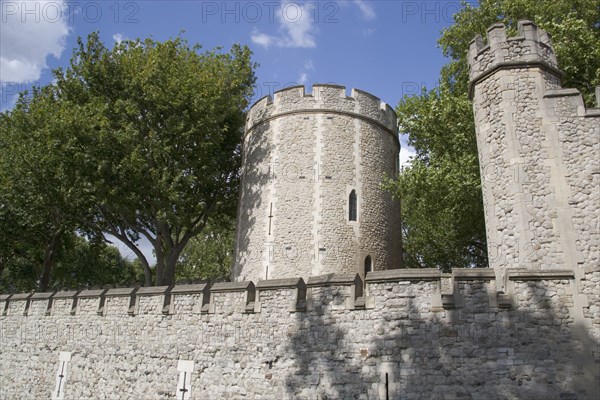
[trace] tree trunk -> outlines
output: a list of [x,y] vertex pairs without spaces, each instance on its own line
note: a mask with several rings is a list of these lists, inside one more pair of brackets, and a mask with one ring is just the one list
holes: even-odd
[[153,285],[152,280],[152,276],[149,264],[143,253],[139,249],[139,248],[129,241],[124,241],[121,239],[123,243],[124,243],[135,253],[139,260],[142,266],[144,273],[144,277],[145,281],[144,286],[148,287]]
[[174,284],[175,280],[175,271],[176,265],[181,251],[178,246],[172,250],[167,259],[165,271],[165,285],[170,285]]
[[156,255],[156,276],[155,285],[160,286],[164,285],[165,272],[164,257],[162,250],[162,244],[158,239],[154,246]]
[[152,277],[150,268],[148,263],[145,257],[141,257],[143,258],[139,258],[140,262],[141,263],[143,268],[145,281],[144,286],[148,287],[153,285],[152,284]]
[[52,268],[53,268],[54,264],[52,259],[48,259],[44,256],[43,268],[41,278],[38,287],[38,291],[41,292],[46,292],[48,289],[50,282]]
[[127,247],[133,251],[140,261],[144,272],[144,277],[145,281],[144,286],[148,287],[153,286],[152,279],[152,275],[149,263],[148,262],[144,255],[137,246],[128,239],[126,235],[119,232],[115,230],[110,230],[105,233],[110,234],[121,240]]
[[189,241],[193,236],[190,234],[186,234],[179,243],[172,248],[168,256],[166,261],[165,278],[165,285],[171,285],[175,283],[176,266],[180,256],[183,250]]
[[59,231],[53,235],[50,241],[47,245],[44,251],[43,268],[42,273],[38,287],[38,291],[43,292],[47,291],[49,287],[50,283],[52,270],[55,263],[56,247],[62,234],[63,233]]
[[148,287],[153,285],[152,280],[152,276],[149,264],[143,253],[133,244],[129,242],[124,242],[137,256],[141,263],[143,268],[145,281],[144,286]]

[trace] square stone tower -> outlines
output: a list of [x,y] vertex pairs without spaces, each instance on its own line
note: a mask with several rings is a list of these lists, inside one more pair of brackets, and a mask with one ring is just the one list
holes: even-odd
[[468,58],[470,66],[470,93],[472,97],[480,161],[490,267],[494,268],[498,284],[504,288],[507,269],[524,269],[532,272],[546,270],[573,270],[580,287],[580,305],[600,304],[594,288],[600,281],[600,109],[585,109],[581,94],[576,89],[562,89],[561,76],[549,35],[530,21],[519,21],[518,27],[519,36],[508,38],[503,24],[494,24],[488,30],[487,45],[479,35],[471,43]]

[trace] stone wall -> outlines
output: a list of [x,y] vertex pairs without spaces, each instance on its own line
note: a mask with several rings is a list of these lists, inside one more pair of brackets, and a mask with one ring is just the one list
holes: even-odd
[[[365,258],[370,255],[374,269],[400,268],[401,240],[399,220],[399,203],[381,188],[382,179],[395,176],[398,166],[399,145],[395,114],[391,108],[376,97],[354,88],[348,97],[343,86],[315,84],[308,95],[303,86],[287,88],[274,94],[274,99],[267,97],[258,101],[249,111],[244,142],[242,185],[238,213],[236,258],[233,274],[235,280],[257,280],[301,276],[305,278],[328,273],[363,273]],[[349,221],[349,198],[352,191],[357,194],[357,221]]]
[[[505,270],[512,268],[523,268],[531,271],[565,269],[573,271],[579,292],[574,300],[588,319],[586,325],[589,334],[600,340],[600,210],[600,109],[586,109],[581,95],[576,89],[563,89],[560,83],[561,76],[548,34],[529,21],[519,21],[519,36],[508,38],[503,24],[492,25],[488,30],[488,45],[478,36],[471,44],[469,56],[471,87],[480,161],[490,265],[495,271],[502,290],[507,284]],[[583,323],[585,316],[581,313],[576,316]]]
[[[400,225],[394,225],[397,204],[378,190],[381,175],[394,172],[398,146],[393,111],[371,95],[355,90],[347,98],[343,86],[314,85],[312,95],[305,95],[303,87],[289,88],[257,103],[251,108],[244,145],[244,171],[238,222],[235,274],[237,282],[166,287],[0,295],[0,399],[334,399],[597,399],[600,395],[600,110],[585,108],[579,92],[563,89],[548,35],[526,20],[519,24],[520,37],[507,38],[503,25],[490,27],[487,46],[480,37],[471,44],[469,56],[491,269],[454,269],[451,275],[428,269],[390,269],[398,266]],[[353,188],[358,195],[358,221],[347,222],[347,199]],[[367,253],[374,257],[374,271],[364,275],[361,263]]]
[[[561,270],[533,273],[508,271],[510,293],[497,293],[493,270],[455,270],[452,276],[433,270],[393,270],[368,273],[365,286],[357,275],[329,275],[311,278],[305,283],[301,278],[243,282],[161,288],[119,289],[0,297],[0,400],[53,398],[60,379],[63,399],[293,399],[387,399],[448,399],[597,399],[599,370],[598,343],[577,323],[573,272]],[[181,389],[189,390],[183,398]]]

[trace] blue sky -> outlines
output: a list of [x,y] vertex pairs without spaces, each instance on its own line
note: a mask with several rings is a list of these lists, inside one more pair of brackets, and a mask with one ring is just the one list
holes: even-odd
[[[443,28],[452,24],[452,16],[460,7],[460,1],[384,1],[350,0],[294,1],[285,0],[263,1],[201,1],[197,0],[175,1],[67,1],[63,0],[23,1],[0,0],[0,110],[12,109],[18,92],[34,85],[45,85],[52,81],[51,68],[67,66],[78,36],[85,37],[91,32],[99,31],[104,42],[111,47],[118,40],[152,36],[156,40],[165,40],[176,36],[184,31],[183,35],[190,43],[200,43],[207,50],[221,45],[226,50],[234,43],[246,44],[254,51],[254,62],[260,63],[257,73],[256,99],[289,85],[320,83],[336,83],[368,91],[394,107],[403,96],[418,92],[423,85],[432,89],[436,84],[441,66],[446,63],[436,42]],[[411,154],[403,137],[402,162]]]

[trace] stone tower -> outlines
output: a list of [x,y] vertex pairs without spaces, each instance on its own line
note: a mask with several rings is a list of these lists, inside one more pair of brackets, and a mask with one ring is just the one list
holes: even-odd
[[[562,89],[561,76],[548,34],[530,21],[519,21],[518,27],[519,36],[508,38],[503,24],[494,24],[488,30],[488,42],[485,46],[480,36],[471,42],[468,58],[470,66],[470,93],[472,97],[480,161],[490,265],[495,271],[498,284],[503,288],[506,284],[506,270],[517,268],[531,271],[562,270],[573,271],[577,280],[591,288],[600,278],[600,221],[598,207],[600,199],[600,109],[585,109],[581,94],[576,89]],[[584,307],[588,301],[579,299]]]
[[233,280],[258,280],[322,275],[332,273],[358,273],[364,276],[365,270],[400,268],[401,258],[400,205],[380,186],[385,176],[394,177],[398,170],[399,144],[395,113],[390,107],[371,94],[354,89],[348,98],[344,86],[315,84],[310,94],[305,93],[304,86],[286,88],[256,102],[249,111],[243,145],[242,189],[239,202]]

